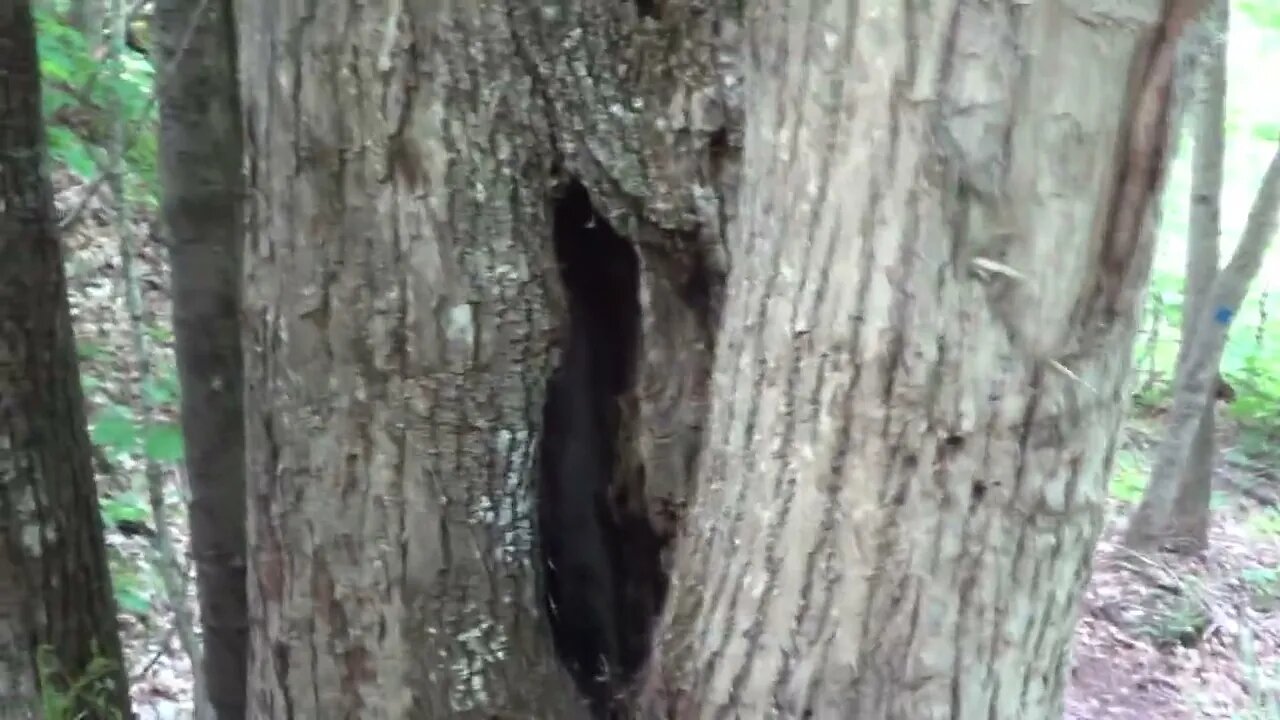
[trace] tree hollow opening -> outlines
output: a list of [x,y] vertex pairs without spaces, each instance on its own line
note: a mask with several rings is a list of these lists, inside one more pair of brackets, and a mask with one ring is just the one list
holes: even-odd
[[572,180],[553,203],[553,243],[568,306],[561,361],[548,381],[537,487],[540,564],[543,598],[557,654],[598,719],[618,717],[618,707],[648,655],[652,628],[665,596],[668,581],[661,560],[662,543],[650,521],[636,439],[639,431],[635,379],[640,334],[639,259],[632,244],[595,211],[585,186]]

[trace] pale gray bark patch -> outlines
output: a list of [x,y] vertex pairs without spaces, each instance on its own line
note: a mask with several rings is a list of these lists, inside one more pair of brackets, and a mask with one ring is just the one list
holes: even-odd
[[711,392],[711,411],[699,474],[698,500],[679,548],[659,658],[647,680],[643,710],[654,718],[1049,718],[1059,715],[1077,602],[1086,581],[1122,415],[1133,334],[1154,241],[1151,216],[1165,161],[1174,44],[1187,10],[1151,0],[1133,3],[749,4],[743,182]]

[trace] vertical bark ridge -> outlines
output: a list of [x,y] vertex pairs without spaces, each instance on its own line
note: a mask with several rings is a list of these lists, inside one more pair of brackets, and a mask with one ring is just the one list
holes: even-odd
[[[715,394],[693,537],[678,558],[672,617],[698,607],[687,641],[668,637],[668,679],[686,692],[688,717],[748,715],[890,718],[1051,717],[1061,689],[1074,607],[1086,576],[1120,416],[1130,328],[1121,318],[1100,348],[1072,359],[1072,378],[1051,368],[1091,333],[1071,324],[1068,311],[1092,292],[1097,245],[1080,241],[1095,229],[1097,182],[1114,170],[1114,157],[1097,149],[1116,136],[1122,87],[1093,87],[1081,62],[1098,71],[1139,54],[1141,41],[1161,20],[1159,2],[1125,9],[981,6],[961,1],[941,7],[753,6],[747,94],[760,100],[748,107],[740,238],[724,316],[724,344],[715,358]],[[1026,276],[1018,282],[980,270],[994,261]]]

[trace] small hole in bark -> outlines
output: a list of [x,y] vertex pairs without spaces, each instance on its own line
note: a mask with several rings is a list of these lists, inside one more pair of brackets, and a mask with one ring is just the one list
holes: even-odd
[[981,503],[985,497],[987,490],[987,486],[986,481],[978,480],[973,482],[971,500],[971,504],[975,505]]
[[963,436],[953,434],[946,437],[944,442],[948,449],[954,450],[958,450],[964,447],[965,443],[965,440]]
[[[622,409],[633,387],[639,331],[639,262],[633,246],[596,211],[584,186],[573,180],[553,203],[553,243],[568,303],[568,324],[560,364],[548,380],[537,487],[539,564],[544,604],[557,653],[598,719],[615,716],[615,698],[623,695],[647,656],[653,626],[668,585],[660,560],[662,545],[649,520],[643,497],[643,467],[618,463],[616,458],[634,447],[635,422],[628,422]],[[618,477],[618,467],[631,467],[627,477]]]
[[658,15],[657,0],[635,0],[636,7],[638,16],[642,18],[656,18]]

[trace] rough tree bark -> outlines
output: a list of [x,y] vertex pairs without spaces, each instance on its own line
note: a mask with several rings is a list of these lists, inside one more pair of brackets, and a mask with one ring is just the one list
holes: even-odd
[[246,556],[243,379],[240,334],[240,291],[242,271],[242,135],[235,60],[235,33],[229,0],[159,0],[155,3],[156,47],[160,101],[160,168],[163,190],[162,216],[169,241],[176,354],[182,391],[181,416],[191,497],[189,517],[203,632],[203,671],[208,699],[219,720],[237,720],[245,716],[248,626],[245,583]]
[[[47,690],[65,693],[71,682],[92,677],[111,684],[93,683],[93,697],[75,695],[76,709],[91,718],[107,718],[112,711],[129,718],[128,690],[91,460],[91,453],[50,182],[45,165],[45,138],[41,116],[40,81],[31,4],[26,0],[0,4],[0,152],[0,529],[4,534],[0,563],[19,575],[26,592],[22,611],[15,615],[12,605],[4,605],[5,637],[20,631],[30,669],[35,667],[37,652],[47,648],[59,674],[43,678],[56,686]],[[111,666],[105,677],[90,667]]]
[[246,259],[246,435],[249,481],[250,715],[275,718],[574,717],[581,710],[540,626],[532,547],[533,520],[528,485],[544,383],[551,366],[551,303],[557,302],[546,198],[548,165],[529,84],[513,54],[506,10],[480,3],[436,4],[327,2],[313,8],[273,2],[237,5],[244,112],[247,120],[250,164]]
[[[1189,351],[1200,343],[1197,335],[1219,267],[1220,212],[1225,144],[1225,104],[1227,89],[1227,54],[1230,4],[1223,0],[1212,3],[1202,20],[1199,81],[1194,93],[1199,98],[1194,147],[1181,338],[1175,372],[1175,382],[1186,371]],[[1172,512],[1158,517],[1151,514],[1152,500],[1144,500],[1130,519],[1130,531],[1136,538],[1155,534],[1155,529],[1142,525],[1153,522],[1171,537],[1178,537],[1184,549],[1195,552],[1207,548],[1212,475],[1216,458],[1215,427],[1215,403],[1205,402],[1183,465],[1164,464],[1162,470],[1174,469],[1173,475],[1152,474],[1145,495],[1167,494],[1169,498],[1156,502]]]
[[1207,514],[1211,488],[1182,473],[1196,445],[1198,426],[1206,413],[1211,412],[1218,383],[1218,370],[1234,315],[1261,267],[1268,248],[1276,233],[1280,210],[1280,148],[1278,144],[1252,204],[1241,238],[1228,264],[1217,273],[1201,307],[1192,332],[1194,343],[1186,349],[1179,365],[1166,434],[1158,450],[1147,491],[1131,518],[1125,536],[1125,545],[1137,549],[1163,549],[1188,552],[1207,546]]
[[651,717],[974,718],[1050,718],[1059,716],[1077,602],[1088,575],[1123,410],[1134,329],[1150,267],[1153,217],[1167,155],[1176,40],[1199,3],[1147,0],[1125,3],[747,3],[746,128],[739,229],[735,233],[697,501],[679,550],[666,624],[641,704]]
[[637,380],[619,401],[617,509],[622,516],[670,532],[669,511],[689,495],[700,436],[724,255],[722,230],[731,223],[733,144],[717,21],[692,3],[664,3],[660,19],[650,5],[579,1],[487,9],[484,4],[326,2],[306,13],[286,4],[237,4],[250,163],[245,323],[250,516],[251,713],[275,717],[573,717],[583,710],[546,637],[534,558],[532,479],[544,391],[566,309],[552,251],[548,189],[566,175],[587,187],[593,208],[639,249],[644,328]]

